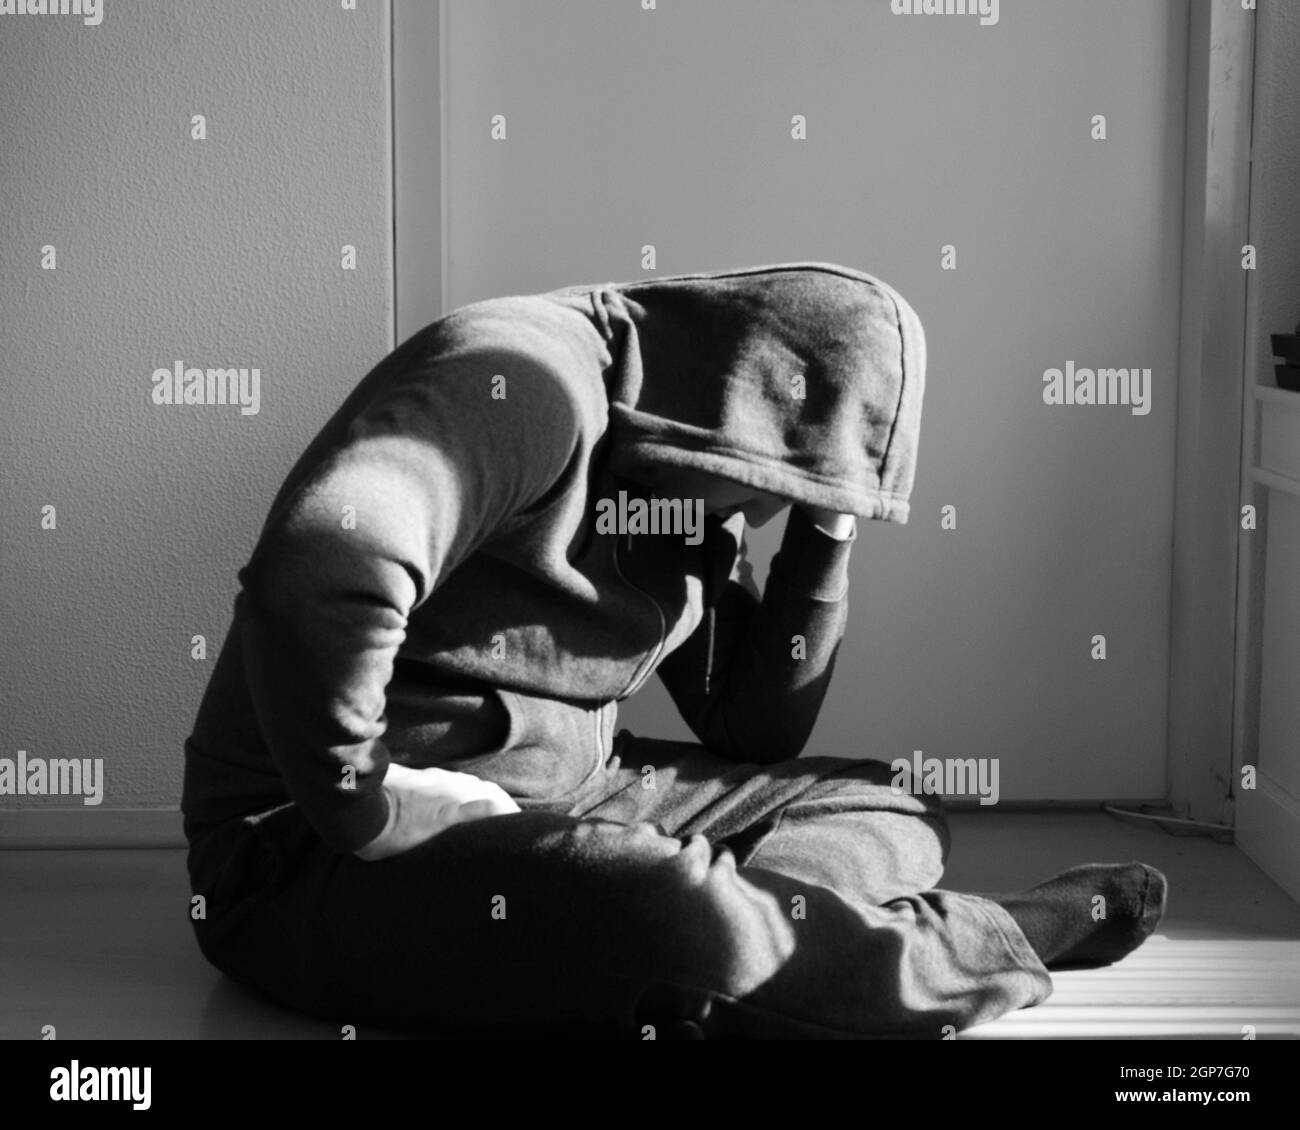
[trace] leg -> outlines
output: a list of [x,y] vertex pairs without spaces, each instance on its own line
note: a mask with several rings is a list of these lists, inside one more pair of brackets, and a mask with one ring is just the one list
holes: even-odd
[[731,848],[741,865],[752,863],[824,885],[872,905],[934,886],[941,879],[951,840],[938,798],[894,791],[892,768],[878,761],[825,757],[800,758],[765,766],[731,762],[711,754],[698,744],[638,738],[622,730],[596,803],[576,806],[571,814],[629,822],[650,821],[672,836],[700,835]]
[[[637,738],[623,731],[610,767],[614,777],[601,801],[584,812],[621,820],[652,820],[671,836],[700,834],[733,850],[747,879],[758,869],[797,883],[783,885],[787,915],[793,916],[800,895],[808,922],[815,902],[823,916],[845,906],[870,921],[910,922],[910,949],[901,950],[896,984],[872,988],[883,1029],[935,1035],[903,1010],[889,1021],[883,1014],[899,999],[921,1000],[945,982],[930,965],[945,965],[951,993],[968,995],[967,1014],[954,1024],[960,1028],[1045,999],[1051,988],[1050,978],[1015,917],[993,899],[936,890],[951,843],[939,798],[895,791],[891,766],[870,760],[810,756],[767,766],[726,762],[695,744]],[[855,941],[852,950],[833,960],[843,972],[863,967]],[[835,1004],[816,1001],[814,986],[791,996],[819,1011]],[[1011,971],[1019,971],[1021,996],[1000,993],[998,987],[1016,979]],[[846,979],[841,975],[831,991],[842,995]],[[990,981],[981,985],[980,969],[992,970]]]
[[[730,845],[742,862],[831,887],[845,897],[874,905],[937,886],[951,844],[939,799],[894,791],[892,767],[876,761],[821,757],[801,758],[769,766],[739,765],[714,756],[697,745],[637,738],[623,731],[612,767],[622,779],[608,800],[590,811],[616,819],[653,820],[671,834],[698,833]],[[1141,943],[1160,921],[1166,901],[1166,880],[1157,870],[1135,863],[1076,867],[1028,891],[987,898],[1004,931],[1021,934],[1048,968],[1117,961]],[[646,780],[646,768],[654,768],[654,790],[633,787]]]
[[293,1007],[339,1020],[397,1026],[498,1026],[532,1022],[602,1024],[634,1036],[643,1024],[694,1018],[710,1036],[859,1036],[912,1034],[938,1039],[944,1024],[962,1027],[1041,999],[1051,984],[1021,939],[981,900],[935,892],[874,906],[815,882],[756,866],[738,867],[732,849],[695,834],[667,836],[652,825],[534,811],[455,826],[420,848],[374,865],[324,848],[293,805],[252,823],[237,822],[190,852],[194,891],[209,894],[208,918],[194,924],[205,955],[233,977]]

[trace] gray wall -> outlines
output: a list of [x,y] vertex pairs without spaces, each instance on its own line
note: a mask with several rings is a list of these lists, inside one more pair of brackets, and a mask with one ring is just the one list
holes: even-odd
[[[852,616],[834,687],[808,752],[860,756],[1000,757],[1003,799],[1164,796],[1187,7],[1179,0],[1003,0],[995,26],[972,17],[892,16],[888,0],[710,0],[709,4],[660,0],[655,11],[606,0],[447,0],[448,307],[499,293],[641,277],[641,245],[655,245],[659,275],[803,258],[836,261],[877,273],[907,296],[928,327],[929,379],[912,521],[906,528],[865,523],[855,550]],[[1078,365],[1152,368],[1154,408],[1045,406],[1042,373],[1071,359]],[[656,682],[622,710],[622,723],[641,733],[687,736]],[[1109,141],[1090,140],[1090,117],[1107,114]],[[790,139],[791,115],[807,116],[808,141]],[[941,245],[957,246],[958,270],[940,270]],[[958,530],[940,530],[940,507],[957,506]],[[1090,659],[1090,639],[1105,633],[1109,658]],[[507,140],[490,138],[492,115],[507,116]],[[769,554],[780,524],[755,544]]]
[[[911,526],[866,525],[856,550],[853,617],[834,688],[810,753],[1002,757],[1003,797],[1162,794],[1179,221],[1186,9],[1178,2],[1002,3],[995,27],[962,17],[891,17],[887,5],[828,0],[625,3],[448,1],[448,304],[578,282],[639,278],[641,244],[657,245],[659,274],[813,257],[863,267],[899,287],[925,319],[930,343],[930,386]],[[5,195],[0,221],[0,756],[105,757],[107,806],[172,806],[179,796],[182,742],[228,622],[236,569],[247,559],[274,486],[346,391],[391,347],[388,4],[359,0],[359,11],[303,0],[170,5],[114,0],[98,28],[67,17],[7,17],[0,41],[0,135]],[[1048,408],[1040,399],[1042,370],[1065,362],[1152,367],[1155,410]],[[261,368],[261,410],[151,404],[152,372],[176,362]],[[642,732],[684,734],[657,689],[626,705],[622,722]],[[1111,141],[1088,140],[1091,113],[1109,114]],[[508,114],[509,141],[489,141],[488,118]],[[1087,658],[1092,633],[1107,633],[1110,659]],[[808,115],[809,141],[789,140],[791,114]],[[938,270],[943,243],[957,244],[959,271]],[[342,244],[359,247],[359,271],[339,270]],[[940,531],[939,507],[958,506],[959,530]],[[208,116],[208,141],[188,139],[194,113]],[[190,659],[191,635],[207,636],[209,660]],[[38,269],[43,245],[57,247],[58,270]],[[43,505],[57,505],[58,530],[39,528]],[[0,809],[38,803],[5,796]],[[775,537],[756,538],[760,560]]]
[[[300,450],[359,377],[392,347],[388,0],[361,0],[356,11],[313,0],[215,0],[202,4],[109,0],[99,27],[68,16],[6,16],[0,29],[0,497],[0,756],[105,758],[105,807],[175,806],[179,799],[183,741],[228,625],[238,569],[250,553],[272,493]],[[192,367],[260,367],[260,406],[254,415],[229,405],[155,406],[151,374],[179,360]],[[78,805],[78,799],[2,797],[0,808]],[[208,141],[189,140],[193,114],[207,116]],[[339,269],[343,244],[358,247],[358,270]],[[208,661],[189,658],[194,634],[207,636]],[[57,248],[57,270],[40,270],[41,248]],[[40,529],[44,505],[57,506],[57,530]]]

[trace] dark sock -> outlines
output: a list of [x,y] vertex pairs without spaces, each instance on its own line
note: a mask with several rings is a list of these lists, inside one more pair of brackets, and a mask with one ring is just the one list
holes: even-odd
[[[1108,964],[1126,956],[1151,934],[1164,914],[1167,889],[1166,879],[1159,871],[1137,862],[1125,864],[1090,864],[1072,868],[1029,890],[1005,896],[993,896],[993,900],[1009,912],[1045,965]],[[1105,902],[1093,902],[1099,895]]]

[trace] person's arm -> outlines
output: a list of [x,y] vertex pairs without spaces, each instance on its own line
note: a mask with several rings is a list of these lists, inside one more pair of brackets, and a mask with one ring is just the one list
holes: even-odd
[[[773,559],[766,586],[761,596],[748,578],[748,564],[739,553],[729,579],[716,601],[710,664],[708,616],[686,642],[661,662],[658,673],[692,732],[711,751],[735,761],[770,763],[798,756],[810,736],[830,682],[835,656],[847,622],[849,552],[857,531],[852,516],[793,507],[788,518],[779,551]],[[706,693],[703,673],[711,668]]]
[[[446,808],[420,803],[393,805],[394,789],[413,782],[410,772],[393,774],[384,744],[386,689],[410,614],[430,597],[444,577],[506,522],[546,495],[568,469],[578,436],[577,414],[561,381],[535,361],[498,353],[441,360],[393,384],[351,425],[346,444],[291,495],[269,522],[250,563],[240,573],[239,618],[247,677],[260,727],[291,797],[324,841],[341,853],[372,847],[371,857],[383,857],[375,842],[410,847],[445,826]],[[461,799],[491,799],[490,788],[466,795],[464,774],[446,774]],[[493,374],[508,374],[508,397],[493,399]]]
[[856,520],[854,515],[813,507],[804,507],[805,513],[821,531],[837,541],[853,541],[856,536]]

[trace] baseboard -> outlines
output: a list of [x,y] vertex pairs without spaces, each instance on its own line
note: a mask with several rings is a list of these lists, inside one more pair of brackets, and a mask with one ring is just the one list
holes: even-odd
[[944,810],[952,812],[1021,813],[1048,812],[1100,812],[1103,804],[1134,811],[1156,808],[1167,810],[1167,801],[1151,799],[1116,800],[1112,798],[1087,800],[1015,800],[999,799],[996,804],[989,805],[981,804],[978,798],[955,796],[951,798],[943,797]]
[[14,810],[0,810],[0,850],[182,848],[187,847],[179,808],[154,809],[104,808],[83,806],[79,808],[33,808]]
[[[34,808],[15,810],[0,810],[0,850],[185,848],[187,844],[183,831],[180,808],[157,809],[95,808],[84,806],[80,808]],[[982,806],[975,800],[955,799],[945,802],[945,808],[950,812],[1029,813],[1034,812],[1099,811],[1103,801],[1001,801],[995,806]],[[1129,802],[1105,801],[1133,809],[1162,802],[1137,800]]]

